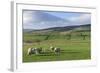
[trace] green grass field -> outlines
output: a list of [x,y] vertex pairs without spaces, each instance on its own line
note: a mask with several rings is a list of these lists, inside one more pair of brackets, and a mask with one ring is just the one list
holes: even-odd
[[[91,44],[90,37],[90,32],[81,32],[82,34],[84,33],[85,35],[89,35],[85,37],[85,38],[81,36],[77,35],[81,33],[80,32],[71,34],[71,38],[69,40],[69,37],[67,35],[63,34],[61,34],[56,32],[51,34],[49,33],[41,34],[37,33],[39,34],[31,33],[23,33],[23,62],[36,62],[51,61],[56,61],[71,60],[82,60],[91,59],[91,49],[90,45],[91,47],[90,42]],[[45,50],[45,53],[37,55],[33,54],[31,55],[27,55],[27,49],[30,47],[34,47],[32,48],[38,47],[36,48],[41,47]],[[61,48],[61,52],[60,55],[59,55],[53,54],[55,53],[49,50],[50,46],[59,47]]]

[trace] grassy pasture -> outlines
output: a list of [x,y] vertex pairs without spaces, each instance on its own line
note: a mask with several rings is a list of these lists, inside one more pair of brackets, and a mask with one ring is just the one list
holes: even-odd
[[[50,33],[46,33],[42,34],[38,33],[39,34],[33,33],[23,33],[23,42],[24,40],[23,45],[23,62],[33,62],[48,61],[54,61],[69,60],[80,60],[91,59],[91,52],[90,41],[91,43],[90,38],[90,33],[89,31],[87,32],[77,32],[71,33],[71,37],[72,38],[68,39],[70,37],[69,34],[64,32],[64,34],[56,32]],[[37,55],[33,54],[29,56],[27,54],[27,49],[30,47],[34,47],[33,48],[37,47],[41,47],[46,51],[41,54]],[[49,50],[49,48],[51,45],[55,47],[60,47],[61,49],[61,51],[60,55],[57,55],[53,53],[53,52]],[[86,39],[83,39],[84,37],[81,35],[86,35],[85,38]]]

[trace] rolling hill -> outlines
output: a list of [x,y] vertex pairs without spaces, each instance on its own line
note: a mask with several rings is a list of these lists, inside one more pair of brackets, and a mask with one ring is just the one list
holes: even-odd
[[85,24],[87,25],[82,25],[72,26],[60,27],[56,27],[44,29],[39,30],[29,29],[23,29],[24,32],[32,33],[35,32],[36,33],[45,32],[58,31],[60,32],[72,30],[77,31],[90,31],[91,29],[91,25],[89,24]]

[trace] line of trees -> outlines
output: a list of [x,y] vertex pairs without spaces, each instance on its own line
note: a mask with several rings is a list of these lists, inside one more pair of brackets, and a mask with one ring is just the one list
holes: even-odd
[[[50,39],[51,35],[52,37],[56,35],[57,36],[58,37],[63,35],[59,34],[55,34],[55,35],[53,34],[49,34],[47,35],[43,35],[45,36],[44,39],[41,40],[41,39],[28,40],[24,42],[30,43],[34,43],[32,42],[39,44],[43,41]],[[70,34],[66,34],[64,35],[67,40],[71,40],[73,37],[74,36],[73,33],[68,33]],[[75,36],[77,37],[81,37],[83,39],[81,40],[85,40],[88,35],[87,35],[83,33],[78,33],[80,34]],[[52,38],[51,37],[51,39],[52,39]]]
[[[88,35],[87,35],[83,33],[79,33],[81,34],[75,36],[79,37],[83,37],[82,38],[84,41]],[[68,34],[66,35],[68,40],[71,40],[73,35],[74,34]]]

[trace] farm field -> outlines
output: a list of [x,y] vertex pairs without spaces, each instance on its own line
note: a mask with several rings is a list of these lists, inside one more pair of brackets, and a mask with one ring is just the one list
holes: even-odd
[[[91,44],[90,37],[90,31],[83,31],[70,33],[69,31],[62,32],[62,31],[46,32],[43,33],[39,32],[39,33],[35,31],[28,33],[27,32],[23,32],[23,62],[37,62],[52,61],[57,61],[72,60],[82,60],[91,59],[91,49],[90,45],[91,47],[90,42]],[[36,54],[28,55],[27,54],[28,47],[29,49],[30,47],[35,48],[41,47],[46,51],[41,54],[35,55]],[[57,55],[53,52],[49,50],[50,46],[58,47],[62,50],[61,51],[59,55]],[[87,36],[82,36],[85,35]]]

